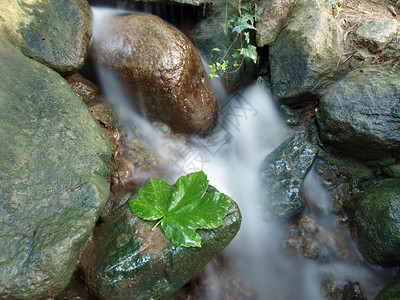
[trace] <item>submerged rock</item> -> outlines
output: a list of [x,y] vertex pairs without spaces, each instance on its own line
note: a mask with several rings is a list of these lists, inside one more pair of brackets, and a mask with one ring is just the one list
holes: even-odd
[[353,200],[353,201],[348,207],[352,233],[360,251],[366,260],[373,264],[388,266],[398,266],[400,263],[400,254],[398,250],[400,247],[400,179],[384,179],[376,182],[362,194]]
[[39,63],[26,57],[7,42],[0,38],[0,72],[2,76],[0,83],[0,130],[1,134],[0,163],[1,200],[0,213],[0,299],[40,299],[52,297],[61,292],[68,283],[74,269],[78,256],[96,221],[109,195],[109,185],[106,180],[107,164],[113,150],[110,142],[82,101],[76,96],[67,83],[60,75]]
[[91,23],[92,17],[92,13],[87,0],[60,0],[56,1],[46,0],[31,0],[27,1],[11,0],[0,0],[0,35],[7,39],[27,56],[32,58],[42,63],[60,73],[65,74],[77,72],[82,66],[86,57],[86,53],[92,33]]
[[267,208],[267,218],[270,219],[292,216],[300,212],[304,209],[304,202],[302,194],[302,185],[305,177],[311,168],[313,162],[318,150],[318,147],[297,136],[293,136],[287,140],[274,151],[268,155],[262,165],[261,177],[262,183],[262,192],[261,199]]
[[314,102],[316,98],[321,94],[321,89],[327,85],[333,78],[338,69],[337,64],[343,49],[342,31],[338,23],[333,17],[330,3],[324,0],[297,0],[290,22],[279,35],[276,41],[270,48],[270,66],[272,89],[273,95],[279,99],[285,104],[300,106]]
[[326,145],[335,147],[347,155],[363,160],[377,160],[400,159],[400,104],[399,100],[400,88],[400,78],[397,73],[375,68],[358,69],[351,72],[344,78],[330,87],[321,99],[317,117],[321,139]]
[[356,261],[355,255],[349,250],[348,241],[345,241],[342,236],[330,229],[325,228],[314,219],[305,215],[300,215],[289,225],[288,230],[289,234],[284,243],[284,247],[288,250],[293,251],[307,258],[320,260],[324,262],[330,261],[332,257],[342,259],[351,262]]
[[198,230],[202,240],[202,248],[184,248],[173,245],[166,237],[161,228],[151,229],[155,222],[141,220],[132,214],[127,204],[101,219],[101,223],[94,232],[94,236],[90,239],[81,257],[81,265],[86,283],[94,293],[103,299],[167,299],[182,286],[187,282],[204,266],[226,247],[239,230],[241,218],[238,206],[232,201],[228,215],[224,218],[222,227],[212,230]]
[[99,37],[95,37],[91,48],[91,52],[96,63],[115,71],[133,94],[133,99],[138,107],[144,110],[151,119],[163,121],[176,131],[191,134],[205,135],[213,129],[217,121],[218,105],[210,83],[203,83],[200,78],[205,76],[205,71],[200,57],[188,39],[161,19],[153,15],[147,14],[133,14],[131,15],[112,18],[107,26]]

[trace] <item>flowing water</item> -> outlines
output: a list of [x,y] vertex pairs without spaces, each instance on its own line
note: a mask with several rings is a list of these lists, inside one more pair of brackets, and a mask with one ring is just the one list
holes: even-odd
[[[288,222],[284,221],[267,222],[264,218],[258,195],[260,189],[258,182],[260,165],[264,158],[291,134],[292,130],[285,123],[268,90],[262,84],[254,84],[233,95],[227,95],[217,81],[214,87],[219,98],[220,114],[218,125],[211,135],[205,138],[192,137],[188,142],[183,142],[163,134],[149,122],[134,110],[131,97],[123,88],[114,75],[107,70],[98,68],[98,75],[103,91],[118,113],[121,123],[128,127],[132,124],[141,129],[141,136],[166,163],[165,167],[168,172],[168,181],[173,184],[180,175],[203,169],[208,176],[210,183],[221,191],[231,196],[239,205],[243,218],[241,229],[233,241],[224,251],[224,255],[229,258],[229,267],[234,276],[242,280],[243,286],[248,282],[250,292],[237,295],[237,299],[271,299],[275,300],[308,299],[324,299],[321,286],[325,278],[333,278],[338,285],[350,282],[359,282],[371,300],[378,290],[394,273],[364,264],[352,245],[347,231],[340,232],[344,242],[348,243],[355,258],[352,262],[332,257],[327,261],[307,259],[284,250],[282,246],[288,234]],[[305,181],[305,188],[310,200],[318,205],[319,209],[315,211],[308,209],[304,212],[313,217],[329,231],[336,231],[341,228],[338,219],[329,212],[330,200],[318,177],[314,172],[310,172]],[[203,299],[223,299],[224,289],[234,288],[218,282],[223,280],[210,263],[204,271],[217,287],[207,294]],[[106,21],[110,14],[125,14],[125,11],[94,9],[94,38],[101,32],[101,26],[106,26]]]

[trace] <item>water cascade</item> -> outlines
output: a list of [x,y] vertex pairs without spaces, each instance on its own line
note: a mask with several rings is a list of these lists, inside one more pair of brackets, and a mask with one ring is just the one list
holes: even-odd
[[[332,257],[327,261],[302,258],[282,248],[288,233],[289,221],[267,221],[263,213],[263,208],[259,200],[259,180],[260,166],[265,157],[294,132],[286,125],[267,88],[257,83],[229,96],[223,91],[215,91],[219,96],[220,115],[217,127],[211,134],[204,138],[192,137],[186,142],[161,133],[159,129],[135,111],[129,94],[125,91],[115,75],[105,69],[97,68],[101,88],[118,113],[120,121],[128,128],[131,123],[141,130],[141,135],[146,143],[166,162],[164,168],[171,184],[181,175],[203,169],[208,176],[210,183],[223,192],[229,195],[239,204],[243,217],[242,227],[236,237],[223,253],[229,260],[230,267],[240,282],[249,284],[250,295],[239,294],[238,299],[272,299],[276,300],[303,299],[324,299],[322,288],[323,282],[333,274],[337,282],[357,282],[362,285],[369,297],[373,297],[385,282],[394,272],[370,266],[362,262],[361,256],[357,253],[346,230],[341,226],[338,218],[329,212],[330,200],[316,173],[311,170],[305,181],[305,190],[311,203],[315,203],[318,209],[309,206],[303,214],[313,217],[324,229],[342,236],[343,242],[349,244],[350,252],[354,254],[355,260],[351,262]],[[101,32],[101,26],[106,26],[106,20],[111,15],[128,13],[127,11],[109,10],[94,8],[94,37]],[[211,293],[203,295],[204,299],[221,299],[224,292],[222,287],[213,289]],[[210,263],[204,271],[217,286],[220,279]],[[146,174],[136,174],[145,178],[152,175]]]

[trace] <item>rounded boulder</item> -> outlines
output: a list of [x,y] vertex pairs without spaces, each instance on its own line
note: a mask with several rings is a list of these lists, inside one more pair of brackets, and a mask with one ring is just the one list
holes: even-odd
[[216,124],[218,112],[218,106],[216,98],[209,82],[202,82],[201,78],[206,76],[204,68],[200,57],[193,45],[185,36],[158,17],[150,14],[133,14],[126,16],[117,16],[110,19],[108,26],[102,30],[101,35],[95,37],[91,50],[95,63],[116,73],[125,84],[136,106],[143,110],[150,119],[165,122],[174,130],[182,133],[204,135],[210,132]]

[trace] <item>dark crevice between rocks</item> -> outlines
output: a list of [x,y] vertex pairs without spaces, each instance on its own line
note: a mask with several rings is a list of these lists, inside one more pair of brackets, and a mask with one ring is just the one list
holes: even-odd
[[185,4],[179,4],[171,1],[149,2],[126,1],[114,0],[89,0],[89,5],[96,7],[103,7],[116,8],[139,12],[150,13],[158,16],[179,29],[181,31],[187,36],[189,37],[191,31],[198,22],[203,19],[208,17],[209,14],[212,10],[212,3],[207,3],[196,6]]

